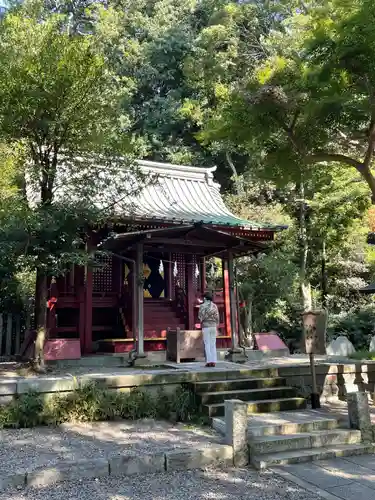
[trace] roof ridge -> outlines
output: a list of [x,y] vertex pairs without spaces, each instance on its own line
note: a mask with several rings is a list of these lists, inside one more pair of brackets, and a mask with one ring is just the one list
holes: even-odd
[[[145,160],[135,160],[135,162],[138,166],[143,167],[148,169],[164,171],[163,173],[170,175],[171,173],[176,174],[181,174],[186,175],[186,173],[194,174],[206,175],[213,176],[213,172],[215,172],[217,168],[216,166],[209,167],[205,167],[186,165],[175,164],[166,162],[160,162]],[[178,175],[173,175],[176,177]]]

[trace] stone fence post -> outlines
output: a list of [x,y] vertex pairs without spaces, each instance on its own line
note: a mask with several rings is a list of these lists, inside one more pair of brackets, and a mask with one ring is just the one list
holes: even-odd
[[373,433],[368,398],[368,394],[364,392],[352,392],[347,394],[348,409],[349,423],[351,428],[361,430],[362,441],[365,443],[373,443]]
[[232,446],[233,450],[233,460],[234,466],[239,466],[239,467],[248,465],[249,461],[249,453],[247,429],[248,426],[247,403],[239,400],[225,400],[225,429],[226,441],[228,445]]

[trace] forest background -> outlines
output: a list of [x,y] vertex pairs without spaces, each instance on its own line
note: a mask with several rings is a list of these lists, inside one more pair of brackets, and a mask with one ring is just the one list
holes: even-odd
[[[345,332],[358,348],[366,346],[375,324],[374,300],[358,291],[374,279],[375,251],[368,243],[368,234],[375,230],[375,181],[373,173],[375,134],[375,3],[370,0],[261,0],[243,1],[213,0],[117,0],[97,3],[86,0],[26,0],[2,10],[0,28],[0,312],[24,312],[34,304],[36,326],[44,327],[47,276],[62,273],[74,263],[85,263],[91,258],[84,249],[88,228],[104,224],[111,219],[112,203],[99,211],[89,201],[117,176],[118,185],[123,185],[119,176],[119,159],[126,156],[137,186],[148,181],[132,165],[133,158],[140,158],[201,166],[217,166],[216,174],[231,210],[248,219],[289,227],[279,234],[269,253],[239,260],[236,267],[240,296],[246,307],[243,322],[249,332],[274,329],[289,339],[300,339],[302,310],[324,307],[329,310],[328,337]],[[79,158],[101,155],[107,175],[100,179]],[[56,180],[65,174],[74,187],[70,198],[56,199]],[[220,273],[219,262],[209,262],[207,272],[213,282]],[[36,203],[30,204],[30,185],[38,195]],[[133,194],[128,186],[123,198]]]

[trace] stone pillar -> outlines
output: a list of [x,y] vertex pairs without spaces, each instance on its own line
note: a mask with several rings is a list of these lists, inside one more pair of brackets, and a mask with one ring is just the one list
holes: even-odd
[[361,430],[362,440],[365,443],[371,443],[373,440],[373,434],[370,413],[368,398],[367,393],[363,392],[352,392],[347,394],[349,424],[351,428]]
[[225,400],[225,417],[226,439],[227,444],[233,447],[233,458],[234,466],[238,466],[240,467],[248,465],[249,461],[249,453],[247,431],[248,424],[247,403],[237,400]]

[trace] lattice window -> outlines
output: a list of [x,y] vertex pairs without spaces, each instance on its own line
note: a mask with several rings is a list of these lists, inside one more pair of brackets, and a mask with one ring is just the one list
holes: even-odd
[[[174,253],[172,255],[172,259],[173,265],[172,263],[173,282],[175,287],[177,286],[181,288],[186,292],[185,271],[185,259],[184,254]],[[177,276],[175,276],[175,269],[177,266]]]
[[98,267],[95,267],[93,271],[93,292],[99,293],[112,291],[112,256],[103,254],[98,254],[95,259]]

